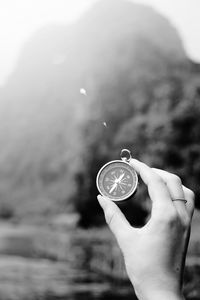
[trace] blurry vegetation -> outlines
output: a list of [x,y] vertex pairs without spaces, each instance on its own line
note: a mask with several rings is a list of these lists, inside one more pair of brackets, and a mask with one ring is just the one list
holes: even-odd
[[9,219],[13,218],[15,213],[14,211],[14,207],[9,204],[5,203],[0,203],[0,219],[8,220]]
[[[0,238],[0,295],[1,299],[7,299],[11,300],[24,299],[71,299],[75,300],[82,299],[85,292],[84,299],[136,299],[132,286],[128,279],[125,270],[123,256],[112,234],[107,227],[99,229],[95,228],[89,230],[77,229],[73,231],[58,231],[55,229],[30,226],[13,227],[7,228],[7,232],[3,231],[3,226],[1,223]],[[199,264],[193,264],[192,259],[196,258],[191,256],[186,268],[184,284],[184,292],[187,300],[195,300],[199,299],[200,292],[199,288],[200,274]],[[192,239],[199,234],[199,215],[194,220],[196,224],[192,227]],[[200,254],[200,247],[196,255]]]
[[[22,50],[15,69],[4,88],[0,89],[0,116],[1,120],[0,135],[1,154],[0,159],[0,198],[0,214],[4,218],[10,218],[14,212],[16,218],[37,219],[39,215],[44,219],[48,219],[57,214],[76,211],[81,215],[80,224],[85,227],[102,224],[103,216],[96,200],[97,191],[95,181],[98,170],[108,160],[117,159],[122,148],[130,148],[135,156],[152,165],[174,171],[184,179],[184,183],[198,192],[198,183],[200,179],[200,98],[200,67],[189,60],[186,55],[179,35],[167,19],[155,12],[152,8],[120,0],[104,0],[96,3],[76,24],[69,26],[54,25],[40,29],[27,41]],[[133,219],[139,226],[146,216],[146,194],[142,186],[132,202],[133,210]],[[80,94],[80,88],[86,89],[87,96]],[[197,206],[200,206],[199,197],[197,197]],[[103,122],[107,122],[107,127],[103,126]]]

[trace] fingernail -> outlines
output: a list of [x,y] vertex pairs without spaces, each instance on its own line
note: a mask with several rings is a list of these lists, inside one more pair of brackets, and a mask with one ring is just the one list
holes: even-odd
[[106,202],[107,202],[105,198],[100,195],[98,195],[97,198],[99,203],[102,208],[105,208]]

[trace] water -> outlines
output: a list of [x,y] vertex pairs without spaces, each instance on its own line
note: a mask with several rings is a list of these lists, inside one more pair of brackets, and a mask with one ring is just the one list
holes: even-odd
[[96,230],[85,231],[76,229],[74,232],[62,232],[46,228],[35,228],[23,226],[15,227],[5,224],[1,226],[0,235],[0,300],[57,300],[77,300],[82,299],[92,300],[135,299],[132,287],[125,274],[122,256],[118,247],[108,231]]
[[109,300],[116,299],[135,300],[132,285],[126,280],[115,279],[83,268],[73,268],[70,262],[53,262],[46,259],[35,259],[10,256],[2,256],[0,258],[0,299],[23,300],[38,300],[55,300],[57,299],[62,300],[66,299],[75,300],[83,299],[94,300],[108,299]]
[[[114,238],[108,230],[100,230],[96,229],[84,231],[85,230],[76,229],[72,232],[52,230],[52,228],[34,228],[22,226],[18,227],[5,225],[1,224],[0,229],[0,300],[110,300],[137,300],[133,288],[128,279],[125,271],[123,258]],[[184,289],[187,300],[198,300],[200,293],[199,283],[200,277],[200,267],[196,255],[193,259],[187,260],[188,266],[185,273],[186,277],[186,282]]]

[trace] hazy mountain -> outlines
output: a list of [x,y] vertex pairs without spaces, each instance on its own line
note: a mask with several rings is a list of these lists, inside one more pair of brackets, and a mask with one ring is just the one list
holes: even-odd
[[[48,212],[54,208],[54,203],[69,199],[74,190],[73,179],[74,170],[82,166],[81,152],[84,144],[81,135],[82,126],[88,120],[95,118],[95,105],[104,92],[100,90],[103,81],[114,76],[128,74],[127,70],[134,70],[131,76],[138,78],[154,74],[157,78],[162,72],[168,72],[169,65],[187,62],[186,57],[180,37],[167,19],[155,12],[152,8],[120,0],[104,0],[96,3],[76,24],[69,26],[63,26],[53,25],[42,28],[29,38],[21,51],[16,68],[4,87],[0,92],[0,116],[1,120],[0,135],[1,154],[0,159],[0,201],[14,203],[19,213],[25,211]],[[79,93],[81,87],[87,89],[88,97]],[[134,78],[126,78],[129,83]],[[112,79],[109,86],[112,90]]]

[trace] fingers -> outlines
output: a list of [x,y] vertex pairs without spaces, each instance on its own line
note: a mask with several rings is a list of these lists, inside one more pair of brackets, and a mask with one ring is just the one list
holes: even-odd
[[[185,199],[185,197],[182,185],[181,179],[177,176],[166,171],[154,168],[152,169],[159,175],[160,175],[166,184],[169,190],[172,200],[175,199]],[[175,206],[177,211],[181,217],[185,218],[187,214],[186,206],[184,201],[179,201],[181,200],[177,201],[173,201],[174,206]]]
[[160,175],[166,184],[169,190],[172,200],[175,199],[187,199],[187,204],[183,201],[173,201],[173,205],[174,205],[180,217],[184,220],[186,220],[189,214],[190,219],[191,219],[194,209],[194,193],[190,190],[183,186],[180,178],[176,175],[170,173],[166,171],[154,168],[153,169],[158,175]]
[[[145,164],[135,159],[131,159],[130,163],[137,172],[141,177],[144,182],[148,187],[149,195],[152,201],[152,217],[156,216],[160,218],[168,218],[168,216],[175,216],[175,214],[179,215],[186,226],[191,220],[193,214],[194,208],[194,193],[186,187],[182,185],[181,180],[175,175],[165,171],[157,169],[153,169],[149,167]],[[106,221],[112,231],[118,240],[122,240],[129,233],[132,228],[123,214],[116,204],[108,199],[99,195],[98,200],[103,210],[105,215]],[[178,198],[187,199],[187,204],[183,201],[172,201],[173,198]]]
[[111,230],[116,237],[119,242],[120,245],[121,243],[121,242],[126,236],[127,238],[127,234],[132,228],[127,220],[124,215],[116,204],[112,201],[103,197],[100,195],[99,194],[97,198],[99,202],[99,203],[102,208],[104,212],[106,221]]
[[138,172],[145,184],[147,185],[150,197],[153,202],[152,213],[153,217],[153,213],[157,213],[157,209],[159,214],[161,211],[165,213],[170,212],[174,209],[171,198],[170,194],[167,187],[162,178],[158,174],[145,164],[135,159],[131,159],[130,161],[130,165],[132,165],[134,169]]

